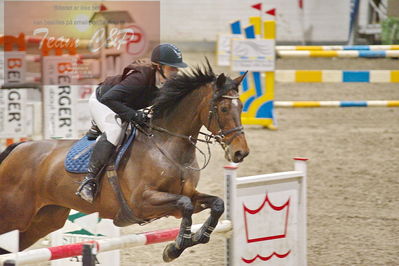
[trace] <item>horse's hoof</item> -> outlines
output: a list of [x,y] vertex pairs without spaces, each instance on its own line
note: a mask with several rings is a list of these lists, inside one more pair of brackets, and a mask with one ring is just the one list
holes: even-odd
[[175,243],[169,243],[165,248],[163,252],[163,258],[164,262],[170,262],[179,257],[183,251],[183,249],[180,250],[176,248]]

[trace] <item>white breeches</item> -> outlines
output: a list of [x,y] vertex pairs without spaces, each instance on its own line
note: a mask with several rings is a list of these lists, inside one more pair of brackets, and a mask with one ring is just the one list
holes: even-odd
[[110,108],[98,101],[96,95],[95,90],[89,99],[89,107],[91,115],[93,119],[96,123],[101,132],[106,133],[107,140],[116,146],[118,144],[122,129],[122,123],[120,118],[116,119],[116,113],[111,110]]

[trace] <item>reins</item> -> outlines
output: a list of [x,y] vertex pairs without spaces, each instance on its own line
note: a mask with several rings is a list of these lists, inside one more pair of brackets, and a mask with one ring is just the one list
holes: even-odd
[[[144,129],[141,125],[135,124],[136,127],[145,135],[146,135],[153,145],[170,161],[181,170],[183,171],[187,169],[195,171],[200,171],[206,168],[211,158],[210,144],[213,144],[214,142],[210,140],[213,136],[199,131],[199,134],[205,135],[205,139],[201,139],[192,137],[193,136],[188,136],[171,132],[163,128],[147,124],[145,124],[150,130],[154,130],[159,132],[168,134],[168,135],[184,139],[188,141],[194,148],[200,152],[204,159],[204,163],[202,167],[198,168],[193,167],[189,165],[182,165],[169,156],[163,148],[155,141],[153,133],[148,131]],[[207,144],[207,150],[208,156],[201,149],[197,147],[196,142],[198,141],[203,142]]]
[[[134,124],[143,134],[147,136],[157,149],[170,161],[182,171],[187,169],[195,171],[200,171],[206,168],[209,163],[211,156],[210,144],[217,142],[221,145],[225,152],[227,152],[227,148],[230,143],[239,135],[244,133],[242,125],[228,130],[224,130],[220,122],[219,116],[217,110],[217,106],[216,102],[219,98],[230,99],[239,99],[239,96],[222,95],[218,97],[214,97],[211,102],[211,107],[209,112],[208,121],[208,127],[209,129],[213,116],[216,117],[216,122],[219,129],[218,134],[208,134],[203,132],[199,132],[199,134],[204,136],[204,139],[199,138],[176,133],[170,131],[164,128],[153,125],[151,124],[145,123],[145,126],[151,131],[145,130],[140,124]],[[186,140],[197,150],[198,150],[205,160],[201,168],[192,167],[191,165],[182,165],[169,156],[164,149],[162,149],[154,139],[153,130]],[[201,142],[206,143],[208,156],[196,145],[197,142]],[[227,143],[225,140],[226,136],[231,135],[229,134],[236,133],[229,140]]]

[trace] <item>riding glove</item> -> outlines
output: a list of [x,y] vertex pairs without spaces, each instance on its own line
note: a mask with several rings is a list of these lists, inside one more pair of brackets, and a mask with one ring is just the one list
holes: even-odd
[[131,121],[132,121],[140,125],[146,123],[148,121],[148,117],[147,114],[142,111],[135,111],[131,112]]

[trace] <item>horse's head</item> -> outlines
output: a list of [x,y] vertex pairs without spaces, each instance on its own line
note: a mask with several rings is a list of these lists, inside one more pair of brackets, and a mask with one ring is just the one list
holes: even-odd
[[241,162],[249,153],[249,149],[246,140],[241,122],[242,103],[239,98],[239,86],[246,74],[246,73],[233,80],[222,73],[217,78],[215,82],[211,84],[213,93],[209,100],[207,110],[200,116],[203,123],[212,134],[215,135],[217,140],[225,150],[225,157],[228,161]]

